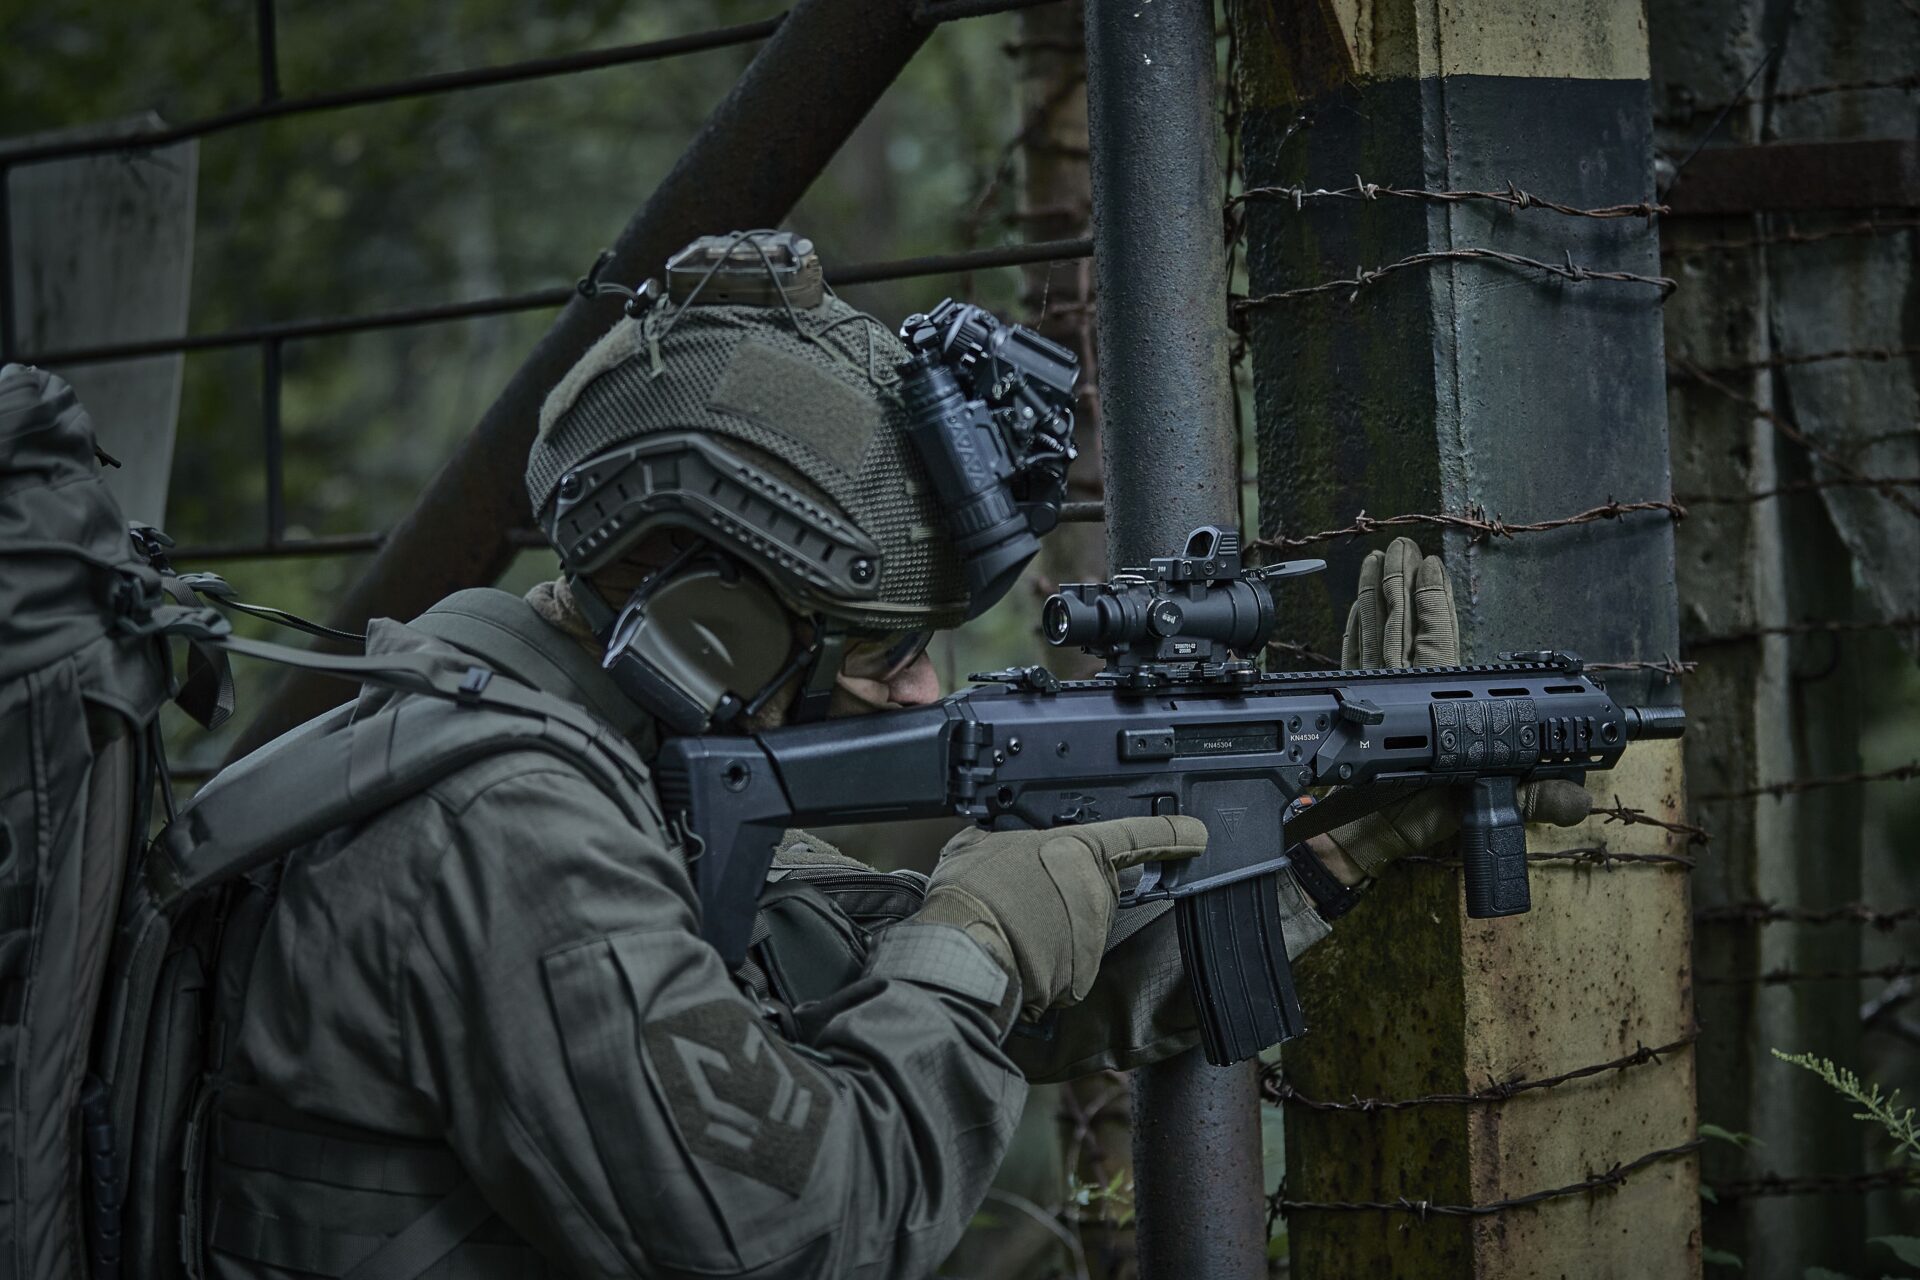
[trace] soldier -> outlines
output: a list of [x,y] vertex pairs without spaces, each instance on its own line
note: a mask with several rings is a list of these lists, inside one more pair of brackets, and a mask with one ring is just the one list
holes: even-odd
[[[1152,1060],[1195,1042],[1170,927],[1146,928],[1120,945],[1101,984],[1122,873],[1144,861],[1199,853],[1205,829],[1191,817],[1126,819],[1049,832],[963,833],[926,880],[869,872],[812,840],[790,835],[743,970],[731,973],[703,941],[685,853],[650,794],[619,803],[563,757],[496,751],[364,822],[305,845],[285,861],[269,904],[231,914],[217,991],[231,1004],[207,1133],[199,1236],[209,1276],[449,1277],[601,1274],[910,1277],[931,1274],[959,1238],[1003,1155],[1026,1091],[1014,1052],[1050,1076]],[[938,510],[906,438],[893,368],[906,352],[887,328],[832,296],[794,239],[759,235],[729,239],[700,274],[635,307],[562,381],[544,407],[528,469],[528,492],[566,572],[520,599],[491,589],[459,592],[411,623],[374,622],[368,651],[475,662],[583,707],[647,758],[663,734],[924,703],[938,694],[925,639],[967,616],[970,603]],[[1439,613],[1417,606],[1446,581],[1396,545],[1392,588],[1354,616],[1370,662],[1446,657]],[[1333,878],[1355,884],[1386,858],[1437,839],[1441,818],[1410,810],[1321,846]],[[556,534],[557,496],[620,475],[618,534],[585,547]],[[1287,883],[1290,951],[1326,932],[1306,893]],[[1014,1021],[1078,1003],[1052,1040],[1008,1043]],[[415,696],[366,687],[351,717],[392,714]],[[866,567],[822,573],[823,546],[871,547]],[[336,718],[262,750],[299,753],[345,722]]]

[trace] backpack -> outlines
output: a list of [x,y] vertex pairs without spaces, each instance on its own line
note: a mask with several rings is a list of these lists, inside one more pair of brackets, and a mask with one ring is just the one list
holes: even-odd
[[[329,831],[359,823],[468,764],[499,752],[537,750],[564,756],[635,816],[651,805],[645,767],[629,745],[584,709],[482,666],[424,654],[360,656],[308,652],[241,638],[202,596],[240,607],[217,577],[172,574],[157,531],[129,527],[99,478],[102,455],[70,386],[46,372],[11,364],[0,370],[0,1275],[110,1280],[199,1275],[198,1149],[205,1110],[224,1062],[222,949],[245,954],[271,903],[270,870],[285,853]],[[297,728],[220,775],[175,815],[156,716],[169,697],[209,729],[232,714],[231,652],[429,697],[402,700],[356,720],[349,705]],[[397,1280],[419,1274],[475,1227],[488,1211],[469,1182],[353,1268],[353,1276]],[[187,642],[186,678],[174,681],[171,639]],[[170,821],[148,842],[157,793]]]

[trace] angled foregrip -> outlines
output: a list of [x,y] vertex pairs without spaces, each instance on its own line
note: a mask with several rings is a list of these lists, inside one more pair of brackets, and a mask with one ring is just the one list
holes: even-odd
[[1175,910],[1181,952],[1196,1006],[1205,1054],[1212,1064],[1227,1065],[1249,1058],[1271,1045],[1300,1034],[1306,1029],[1285,947],[1276,873],[1271,873],[1177,899]]
[[1525,829],[1517,807],[1515,779],[1503,776],[1477,779],[1466,787],[1459,834],[1459,849],[1464,871],[1467,915],[1473,918],[1490,918],[1526,913],[1530,908]]

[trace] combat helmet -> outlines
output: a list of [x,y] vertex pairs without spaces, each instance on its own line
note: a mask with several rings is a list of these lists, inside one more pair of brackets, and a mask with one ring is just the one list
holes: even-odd
[[[749,715],[799,676],[794,719],[821,714],[848,644],[885,643],[897,661],[912,657],[932,631],[957,624],[988,603],[950,521],[913,435],[901,376],[916,354],[883,324],[833,296],[811,242],[790,232],[756,231],[700,238],[668,261],[664,286],[653,280],[628,294],[627,315],[568,373],[544,404],[527,472],[529,498],[539,524],[559,554],[574,597],[607,650],[606,665],[625,690],[674,732],[696,732]],[[654,569],[621,601],[594,584],[646,544]],[[1073,357],[1054,347],[1063,364],[1070,398]],[[812,622],[796,642],[793,617]]]

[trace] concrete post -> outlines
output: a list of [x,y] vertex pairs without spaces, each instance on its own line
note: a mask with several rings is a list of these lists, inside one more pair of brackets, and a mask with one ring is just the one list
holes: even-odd
[[[1659,290],[1641,283],[1567,279],[1485,258],[1446,257],[1463,249],[1491,249],[1553,264],[1657,275],[1656,234],[1644,218],[1584,219],[1485,199],[1448,203],[1387,196],[1260,201],[1248,211],[1252,296],[1340,280],[1420,254],[1442,254],[1359,285],[1249,307],[1259,437],[1262,534],[1299,536],[1348,524],[1356,514],[1468,512],[1528,522],[1669,494]],[[1369,7],[1272,0],[1244,12],[1247,186],[1355,187],[1360,182],[1406,189],[1526,191],[1583,208],[1638,203],[1652,197],[1646,30],[1634,0],[1589,0],[1544,18],[1512,0],[1378,0]],[[1284,1052],[1288,1082],[1306,1097],[1408,1099],[1554,1075],[1687,1039],[1692,1020],[1687,879],[1672,862],[1630,863],[1608,873],[1566,861],[1536,863],[1531,915],[1471,922],[1454,868],[1420,863],[1395,869],[1298,969],[1311,1031]],[[1286,1200],[1294,1275],[1695,1276],[1700,1264],[1695,1160],[1683,1150],[1695,1133],[1690,1052],[1683,1046],[1659,1059],[1492,1103],[1435,1102],[1384,1111],[1288,1109]],[[1453,572],[1469,659],[1551,644],[1600,660],[1657,660],[1677,646],[1672,527],[1663,512],[1490,542],[1424,534]],[[1595,785],[1596,797],[1679,819],[1682,793],[1678,744],[1644,744]],[[1323,650],[1336,643],[1360,558],[1380,537],[1322,545],[1333,570],[1301,596],[1291,631]],[[1579,847],[1684,857],[1679,839],[1653,827],[1595,823],[1533,837],[1535,853]],[[1615,1191],[1501,1205],[1632,1164]],[[1673,701],[1677,692],[1639,671],[1609,680],[1623,700]]]
[[[1235,524],[1237,483],[1227,359],[1225,248],[1221,228],[1213,12],[1210,0],[1162,0],[1138,4],[1088,0],[1085,9],[1099,364],[1110,562],[1117,568],[1170,552],[1200,523]],[[1195,1052],[1135,1073],[1133,1087],[1134,1154],[1140,1271],[1144,1280],[1252,1278],[1265,1273],[1255,1064],[1213,1069]]]

